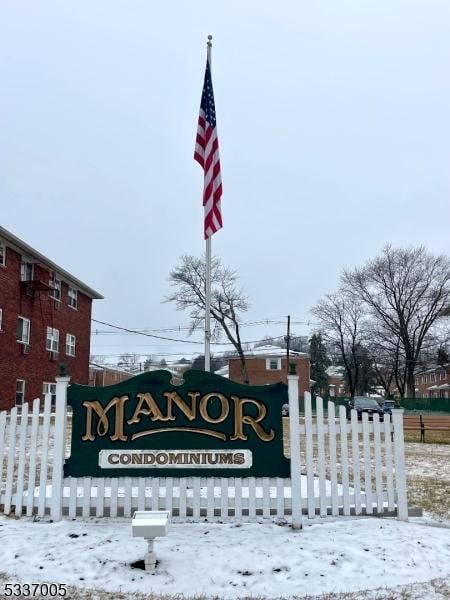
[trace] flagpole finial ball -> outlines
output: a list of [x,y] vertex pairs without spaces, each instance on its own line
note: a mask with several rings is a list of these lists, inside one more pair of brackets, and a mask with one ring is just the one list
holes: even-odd
[[214,37],[210,34],[207,36],[209,41],[211,41],[213,38]]

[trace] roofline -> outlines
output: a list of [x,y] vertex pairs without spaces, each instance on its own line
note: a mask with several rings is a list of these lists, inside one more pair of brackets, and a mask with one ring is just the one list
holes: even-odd
[[[254,359],[278,358],[286,359],[286,355],[272,354],[269,353],[265,354],[248,354],[244,351],[245,360]],[[297,353],[290,352],[289,356],[289,360],[294,359],[308,358],[311,356],[307,353],[295,352]],[[239,356],[231,356],[226,358],[229,360],[240,360]]]
[[93,299],[104,299],[104,297],[98,292],[91,288],[67,271],[63,269],[55,263],[39,252],[24,242],[19,238],[4,228],[0,226],[0,237],[4,239],[19,250],[22,250],[31,257],[36,258],[64,278],[69,280],[75,284],[80,290]]

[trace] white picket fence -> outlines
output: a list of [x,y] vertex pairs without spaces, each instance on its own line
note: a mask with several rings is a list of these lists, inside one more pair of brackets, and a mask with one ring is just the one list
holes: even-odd
[[72,517],[131,516],[134,510],[170,510],[175,518],[197,520],[248,520],[276,518],[291,520],[294,527],[301,527],[303,515],[309,518],[329,515],[396,514],[399,519],[406,520],[408,515],[404,461],[403,419],[402,410],[393,412],[392,423],[388,414],[381,424],[377,414],[370,423],[366,414],[359,423],[355,411],[347,422],[345,407],[340,406],[337,414],[334,402],[328,402],[326,417],[321,397],[316,399],[316,414],[313,418],[310,394],[305,395],[305,416],[298,418],[298,377],[289,375],[289,394],[290,412],[288,440],[284,447],[291,458],[291,478],[232,477],[228,478],[178,477],[63,478],[63,464],[70,451],[71,417],[67,415],[66,400],[68,377],[57,378],[57,398],[55,415],[51,411],[51,397],[46,395],[43,411],[37,398],[29,408],[26,403],[18,414],[17,408],[0,413],[0,510],[3,514],[50,516],[55,520],[61,519],[63,514]]

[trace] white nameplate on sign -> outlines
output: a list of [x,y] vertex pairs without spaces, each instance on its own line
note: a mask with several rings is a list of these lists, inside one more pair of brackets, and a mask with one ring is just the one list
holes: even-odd
[[104,469],[131,468],[156,468],[221,469],[225,468],[242,469],[250,468],[252,464],[252,451],[247,450],[100,450],[99,455],[99,466]]

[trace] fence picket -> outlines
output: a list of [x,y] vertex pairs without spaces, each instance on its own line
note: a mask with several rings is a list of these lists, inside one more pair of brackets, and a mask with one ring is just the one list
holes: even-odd
[[[29,451],[29,463],[26,508],[26,516],[31,517],[33,513],[35,496],[36,468],[37,460],[36,454],[37,450],[37,444],[39,421],[40,399],[36,398],[33,403],[31,426],[31,435]],[[0,462],[2,458],[2,453],[0,447]],[[0,480],[1,478],[1,471],[0,473]]]
[[210,477],[208,480],[207,489],[207,519],[211,521],[214,517],[214,478]]
[[73,477],[70,477],[70,485],[69,508],[69,518],[76,518],[77,500],[77,491],[78,485],[77,478]]
[[307,481],[307,498],[308,514],[309,518],[313,518],[315,515],[315,507],[314,496],[315,498],[314,483],[313,456],[313,432],[312,415],[311,394],[306,391],[304,395],[305,413],[305,424],[306,446],[306,459]]
[[185,477],[180,478],[179,493],[179,514],[180,518],[186,518],[187,514],[187,493],[186,484],[187,482]]
[[277,477],[276,480],[276,512],[277,518],[284,518],[285,514],[284,490],[284,483],[283,478]]
[[318,461],[319,485],[320,511],[320,516],[327,516],[326,489],[325,453],[324,427],[323,404],[323,399],[319,395],[316,399],[316,411],[317,433]]
[[171,512],[172,512],[173,506],[173,478],[169,476],[166,480],[165,490],[166,494],[166,500],[165,509]]
[[117,517],[118,509],[118,482],[119,484],[118,478],[114,477],[116,478],[111,478],[111,485],[110,492],[111,496],[110,503],[110,517]]
[[388,509],[389,511],[393,511],[395,507],[395,500],[394,489],[393,472],[392,449],[392,441],[391,432],[392,428],[391,423],[391,418],[389,414],[386,414],[384,420],[384,434],[385,456],[386,477],[387,483]]
[[152,500],[151,504],[152,510],[158,510],[159,504],[159,482],[158,478],[154,477],[152,479]]
[[346,409],[343,405],[339,407],[340,419],[340,430],[341,452],[342,485],[343,489],[343,512],[346,516],[350,515],[349,490],[349,474],[348,451],[348,441],[347,424]]
[[2,496],[3,480],[4,482],[3,475],[4,452],[6,433],[6,416],[7,414],[5,410],[0,413],[0,504],[2,504]]
[[328,423],[329,443],[330,465],[330,475],[331,497],[331,511],[333,516],[337,516],[339,514],[338,499],[337,476],[337,460],[336,437],[336,426],[335,405],[333,401],[328,401]]
[[380,513],[384,511],[383,490],[382,470],[381,457],[381,450],[380,427],[379,415],[374,413],[373,417],[374,439],[375,465],[375,489],[377,501],[377,512]]
[[242,478],[235,478],[235,518],[239,521],[243,520],[242,519]]
[[26,402],[22,407],[22,411],[20,425],[19,457],[17,477],[15,512],[16,517],[20,517],[22,515],[23,497],[24,484],[25,464],[26,441],[28,422],[28,405]]
[[248,487],[249,509],[249,519],[256,519],[256,481],[254,477],[249,477]]
[[229,502],[228,493],[228,482],[227,478],[221,478],[221,492],[220,515],[222,519],[229,517],[228,516],[228,500]]
[[42,441],[41,466],[39,484],[38,514],[39,518],[45,515],[47,484],[48,478],[48,446],[51,411],[51,394],[45,394],[44,405],[44,412],[42,432]]
[[83,477],[83,487],[82,510],[82,516],[85,518],[90,516],[90,509],[91,487],[91,477]]
[[16,438],[17,410],[15,406],[10,413],[9,430],[8,441],[9,447],[7,460],[6,483],[5,489],[4,512],[8,516],[11,510],[11,505],[13,488],[14,468],[15,460]]
[[268,477],[263,477],[262,494],[263,494],[262,501],[262,506],[263,518],[270,518],[270,481]]
[[372,484],[371,477],[371,467],[370,444],[370,434],[368,418],[368,414],[364,412],[362,414],[363,444],[364,466],[364,482],[365,494],[366,514],[373,514]]
[[352,410],[351,413],[351,438],[352,454],[353,482],[354,496],[355,512],[357,515],[361,514],[361,484],[360,461],[359,436],[359,429],[357,415],[356,411]]
[[397,496],[397,518],[400,520],[408,520],[408,512],[406,486],[405,462],[404,457],[404,443],[403,420],[403,415],[404,409],[392,409],[394,429],[394,452],[395,474],[395,481]]
[[197,520],[200,518],[201,493],[201,482],[199,477],[195,477],[193,483],[193,518]]
[[125,477],[124,480],[124,517],[129,518],[131,517],[131,502],[132,486],[132,482],[131,477]]
[[97,486],[96,509],[96,513],[95,513],[97,517],[103,517],[104,513],[104,509],[105,487],[105,478],[97,478]]

